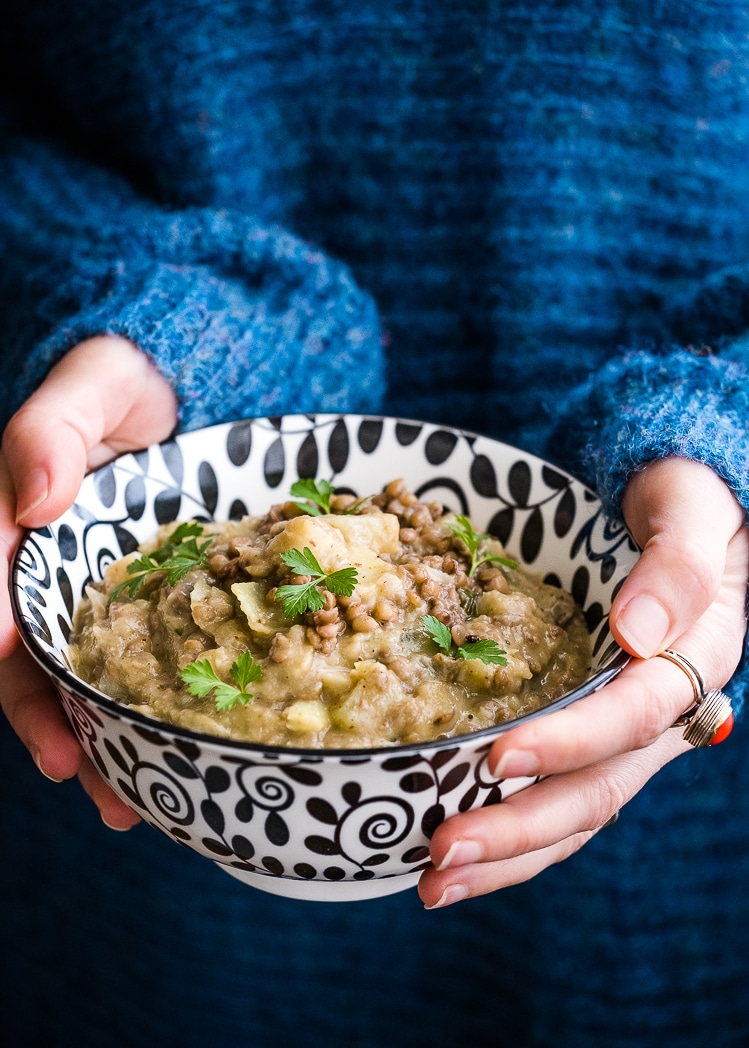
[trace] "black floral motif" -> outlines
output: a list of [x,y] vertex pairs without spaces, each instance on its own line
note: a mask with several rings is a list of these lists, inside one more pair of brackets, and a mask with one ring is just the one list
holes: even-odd
[[422,425],[398,422],[395,428],[395,437],[399,444],[403,446],[408,446],[418,439],[423,429]]
[[420,497],[435,499],[468,516],[554,584],[570,588],[582,606],[593,642],[595,663],[590,681],[552,706],[572,701],[613,677],[627,661],[608,630],[607,610],[638,553],[623,523],[606,519],[593,493],[563,472],[522,452],[472,434],[423,423],[384,418],[299,415],[242,421],[182,435],[150,449],[120,458],[87,478],[73,508],[53,525],[29,533],[21,544],[13,566],[12,601],[24,640],[53,675],[74,732],[106,781],[151,824],[172,839],[244,875],[287,879],[301,884],[348,882],[370,893],[374,882],[416,873],[427,865],[430,836],[448,815],[501,801],[516,785],[497,782],[485,766],[494,728],[470,736],[381,752],[324,754],[228,742],[156,723],[76,682],[70,671],[67,650],[75,604],[87,584],[100,578],[110,563],[180,515],[206,520],[264,512],[271,502],[286,498],[297,475],[328,478],[338,490],[365,496],[400,474]]
[[240,467],[246,463],[252,449],[252,426],[250,421],[243,421],[230,426],[226,444],[228,457],[233,466]]
[[218,500],[218,482],[216,474],[213,468],[209,462],[205,461],[200,463],[198,470],[198,481],[202,499],[207,513],[212,517],[215,513]]
[[532,476],[528,462],[523,459],[514,463],[510,469],[507,478],[509,491],[512,498],[517,506],[522,507],[527,506],[530,494]]
[[69,561],[74,561],[78,553],[78,545],[74,531],[68,525],[63,523],[59,528],[57,537],[57,541],[61,559]]
[[523,561],[529,565],[533,565],[541,550],[544,539],[544,520],[543,515],[539,507],[535,507],[528,516],[523,527],[520,540],[520,550]]
[[[372,868],[388,862],[389,852],[407,837],[414,823],[414,812],[412,806],[402,798],[392,795],[364,798],[348,784],[341,789],[344,802],[347,795],[351,800],[339,814],[332,803],[319,798],[309,798],[306,811],[315,819],[332,829],[330,834],[310,834],[304,839],[305,846],[315,854],[323,856],[339,856],[357,868],[360,876],[373,876]],[[329,866],[325,875],[329,880],[331,876]]]
[[103,505],[109,508],[113,505],[116,497],[116,481],[113,469],[110,465],[102,468],[96,472],[94,481],[97,494]]
[[172,488],[161,492],[157,495],[154,501],[154,509],[157,522],[161,525],[169,523],[179,518],[182,499],[180,489]]
[[316,437],[314,432],[310,431],[304,439],[298,452],[296,465],[299,477],[308,478],[313,478],[317,476],[320,461],[319,450]]
[[565,486],[562,494],[557,504],[553,517],[553,525],[555,534],[558,538],[562,538],[568,534],[573,525],[576,514],[576,503],[574,495],[569,486]]
[[177,488],[181,487],[184,475],[184,462],[180,442],[171,438],[159,445],[159,448],[165,464],[174,481]]
[[285,456],[283,440],[279,437],[268,449],[265,456],[264,465],[264,476],[268,487],[273,488],[278,486],[283,478],[285,469]]
[[427,461],[432,465],[440,465],[449,459],[458,442],[458,435],[453,431],[441,429],[430,434],[425,443],[424,452]]
[[334,472],[338,473],[344,470],[348,461],[350,445],[348,431],[348,427],[342,418],[333,427],[328,444],[328,456],[331,467]]
[[121,556],[124,556],[136,550],[138,546],[137,538],[130,531],[117,522],[113,522],[113,530],[119,546]]
[[376,419],[365,419],[360,424],[357,431],[357,437],[359,445],[366,454],[370,454],[375,451],[380,441],[383,431],[383,424],[382,420]]
[[128,516],[134,520],[139,520],[146,508],[146,486],[143,476],[134,476],[126,483],[124,496],[126,509]]
[[470,473],[470,479],[474,488],[479,494],[489,498],[494,498],[497,494],[497,486],[496,473],[493,464],[485,454],[477,454],[472,462]]

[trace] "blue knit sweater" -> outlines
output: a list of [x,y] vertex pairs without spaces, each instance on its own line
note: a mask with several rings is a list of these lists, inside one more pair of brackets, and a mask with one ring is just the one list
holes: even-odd
[[[676,452],[711,464],[749,510],[747,420],[749,413],[749,16],[736,0],[683,3],[448,0],[79,0],[73,7],[28,0],[6,15],[1,49],[0,294],[0,426],[70,346],[99,331],[124,334],[148,353],[178,391],[182,427],[281,411],[380,410],[481,429],[549,456],[595,485],[614,510],[628,476],[647,460]],[[414,894],[340,908],[292,903],[252,892],[140,827],[123,838],[105,833],[73,784],[53,789],[38,777],[16,739],[1,730],[0,822],[7,846],[0,867],[1,1016],[14,1046],[108,1040],[116,1046],[252,1043],[447,1048],[463,1040],[507,1046],[704,1048],[748,1043],[749,795],[743,784],[741,729],[717,751],[693,753],[665,770],[581,854],[524,886],[426,915]],[[745,685],[740,674],[728,689],[740,699]]]

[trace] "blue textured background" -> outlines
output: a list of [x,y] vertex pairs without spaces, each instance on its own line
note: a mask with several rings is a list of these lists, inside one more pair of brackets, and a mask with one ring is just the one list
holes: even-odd
[[[177,387],[183,426],[283,410],[379,409],[480,429],[546,454],[594,483],[614,507],[627,475],[648,458],[675,452],[708,461],[749,505],[746,428],[749,297],[749,16],[737,2],[610,3],[291,0],[85,0],[61,6],[30,0],[5,14],[0,53],[0,300],[1,418],[4,422],[60,355],[89,333],[117,331],[139,343]],[[104,831],[76,786],[47,784],[6,728],[1,731],[0,1022],[13,1045],[89,1042],[187,1044],[443,1046],[471,1040],[510,1046],[717,1048],[747,1043],[748,807],[741,728],[718,751],[693,754],[666,770],[584,852],[526,886],[427,915],[414,895],[337,908],[288,903],[250,891],[143,828],[121,837]]]

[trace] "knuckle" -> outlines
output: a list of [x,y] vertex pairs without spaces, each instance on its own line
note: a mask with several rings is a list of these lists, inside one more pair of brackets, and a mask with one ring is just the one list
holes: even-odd
[[38,389],[15,413],[7,424],[2,437],[2,449],[9,461],[17,460],[31,449],[38,447],[40,433],[44,432],[47,443],[50,441],[50,433],[57,430],[61,424],[65,425],[65,419],[57,416],[49,407],[45,408],[40,391]]
[[503,835],[508,851],[515,855],[522,855],[534,852],[547,843],[548,829],[546,822],[546,813],[542,810],[532,813],[526,812],[522,815],[516,812],[511,805],[502,805],[512,820],[503,826]]
[[688,682],[685,677],[683,682],[673,682],[683,688],[679,692],[679,702],[675,703],[675,694],[676,688],[651,688],[644,703],[638,728],[638,735],[637,744],[638,748],[646,747],[656,740],[661,734],[671,726],[675,718],[689,706],[693,697]]
[[715,557],[711,556],[703,543],[686,538],[679,544],[677,569],[680,589],[694,594],[704,606],[710,603],[720,587],[723,565],[717,562]]
[[12,451],[25,434],[30,416],[33,416],[33,409],[26,403],[11,417],[6,426],[2,436],[2,446],[3,450],[6,454]]
[[589,831],[596,831],[627,803],[632,794],[630,784],[623,778],[616,774],[597,777],[592,784],[587,798],[585,827]]

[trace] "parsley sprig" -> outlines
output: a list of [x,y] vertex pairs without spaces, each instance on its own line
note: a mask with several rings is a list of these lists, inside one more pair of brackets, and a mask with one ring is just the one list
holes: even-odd
[[[312,478],[300,478],[291,485],[290,493],[303,501],[293,501],[293,504],[306,513],[313,516],[325,515],[333,513],[331,502],[335,489],[331,483],[323,478],[316,481]],[[370,496],[366,496],[342,511],[343,515],[350,515],[366,502]]]
[[425,615],[422,620],[425,627],[435,642],[448,656],[464,659],[478,659],[486,664],[505,666],[509,663],[506,657],[507,652],[499,647],[495,640],[484,638],[466,642],[462,645],[454,647],[451,631],[447,626],[432,615]]
[[240,654],[230,668],[230,674],[236,686],[227,683],[221,680],[208,660],[199,660],[188,665],[180,671],[180,677],[187,685],[189,692],[197,697],[204,697],[213,692],[217,712],[233,709],[238,703],[245,705],[254,697],[246,690],[249,684],[261,678],[262,670],[248,651]]
[[211,543],[211,538],[198,543],[198,537],[203,534],[203,527],[195,522],[186,522],[179,525],[162,546],[150,553],[144,553],[127,565],[127,572],[131,577],[114,588],[109,596],[108,603],[118,599],[121,594],[126,591],[131,600],[136,597],[145,581],[156,572],[164,571],[169,584],[173,586],[193,568],[206,565],[206,552]]
[[491,538],[488,534],[476,532],[468,517],[456,513],[454,521],[448,521],[447,525],[463,542],[468,550],[471,560],[469,576],[473,576],[480,565],[484,563],[497,563],[511,569],[518,568],[516,560],[488,552],[480,553],[480,547],[483,542]]
[[345,567],[330,573],[325,573],[309,547],[305,546],[302,551],[294,548],[281,553],[281,559],[297,575],[311,577],[307,583],[286,584],[278,587],[274,599],[283,603],[284,614],[290,618],[308,611],[312,612],[320,610],[325,606],[325,599],[321,591],[322,586],[334,594],[351,596],[357,581],[357,570],[353,567]]
[[334,486],[328,481],[323,478],[317,481],[312,478],[300,478],[291,485],[291,494],[304,501],[295,501],[294,504],[308,514],[314,516],[331,513],[331,498],[334,493]]

